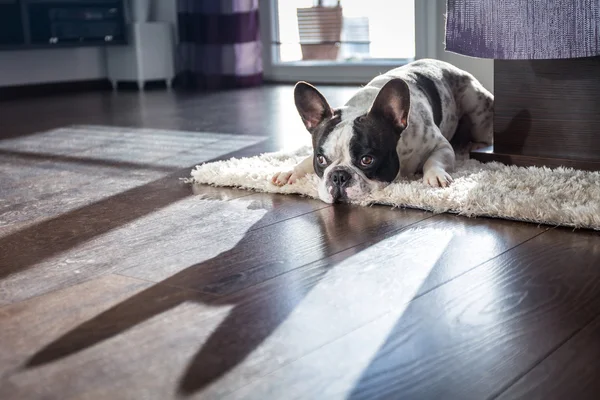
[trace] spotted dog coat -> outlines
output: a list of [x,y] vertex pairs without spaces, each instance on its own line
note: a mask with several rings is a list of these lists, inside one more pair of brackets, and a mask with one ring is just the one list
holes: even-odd
[[296,84],[294,95],[297,109],[307,129],[311,133],[314,153],[295,167],[293,171],[278,173],[273,178],[273,183],[280,185],[292,184],[301,176],[314,172],[320,177],[319,198],[328,203],[360,198],[375,188],[382,188],[400,177],[409,177],[416,174],[423,174],[423,181],[432,186],[448,186],[452,181],[450,174],[454,166],[455,154],[451,143],[460,122],[468,125],[469,141],[476,147],[491,145],[493,134],[493,96],[470,74],[442,61],[423,59],[389,71],[375,78],[359,90],[344,106],[333,109],[317,89],[306,82]]

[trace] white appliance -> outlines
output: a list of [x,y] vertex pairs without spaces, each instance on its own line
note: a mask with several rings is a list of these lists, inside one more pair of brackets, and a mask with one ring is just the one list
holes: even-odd
[[106,48],[107,68],[108,76],[115,90],[120,82],[137,82],[139,89],[143,91],[146,82],[164,80],[170,89],[174,75],[174,45],[172,24],[167,22],[137,22],[128,24],[127,29],[129,45],[110,47]]

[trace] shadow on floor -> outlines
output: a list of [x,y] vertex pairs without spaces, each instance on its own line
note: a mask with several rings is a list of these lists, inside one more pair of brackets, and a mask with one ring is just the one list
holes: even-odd
[[[164,177],[106,198],[72,211],[67,212],[0,238],[0,280],[10,275],[27,269],[48,258],[66,251],[90,240],[145,216],[191,195],[190,187],[182,183],[179,178],[188,176],[192,166],[170,174]],[[209,162],[226,159],[234,156],[241,157],[264,150],[264,142],[208,161]],[[238,198],[252,193],[240,191]],[[207,187],[207,192],[218,192]]]
[[[244,263],[231,263],[232,257],[256,238],[247,234],[231,249],[209,260],[191,266],[115,306],[58,338],[34,355],[26,364],[27,369],[55,361],[100,343],[185,302],[191,301],[216,305],[233,304],[233,308],[225,319],[198,350],[180,381],[178,392],[188,395],[195,393],[221,377],[240,363],[271,335],[330,269],[331,264],[311,272],[311,279],[299,288],[295,287],[292,296],[286,284],[277,284],[274,289],[281,292],[287,300],[272,306],[260,301],[261,287],[243,287],[243,282],[248,265]],[[340,205],[329,209],[327,221],[318,218],[317,228],[324,242],[324,248],[334,247],[331,241],[336,240],[335,246],[344,246],[344,237],[352,237],[352,230],[362,229],[364,225],[359,219],[366,217],[360,208]],[[195,290],[172,290],[184,285]],[[223,266],[227,266],[227,277],[222,276]],[[270,217],[268,212],[255,226]],[[379,240],[373,240],[369,245],[375,244]]]

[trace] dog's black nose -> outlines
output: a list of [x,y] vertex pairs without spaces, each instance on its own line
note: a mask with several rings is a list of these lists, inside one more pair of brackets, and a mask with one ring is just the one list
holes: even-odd
[[344,170],[337,170],[332,172],[332,176],[331,178],[334,185],[340,188],[344,187],[348,184],[351,179],[351,174]]

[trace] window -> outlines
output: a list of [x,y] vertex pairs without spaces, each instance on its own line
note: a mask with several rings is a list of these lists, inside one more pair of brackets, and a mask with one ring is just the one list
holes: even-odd
[[277,24],[279,41],[273,43],[279,58],[278,62],[296,62],[304,60],[332,62],[359,62],[369,60],[413,60],[415,55],[415,35],[414,0],[346,0],[332,3],[333,7],[324,5],[314,6],[315,0],[277,0]]
[[418,58],[435,56],[435,41],[432,49],[427,46],[436,35],[435,24],[426,21],[437,21],[435,13],[437,0],[268,0],[261,3],[261,21],[268,26],[263,28],[263,40],[265,52],[265,74],[267,79],[278,81],[291,81],[306,79],[316,83],[364,83],[374,76],[395,66],[399,66]]

